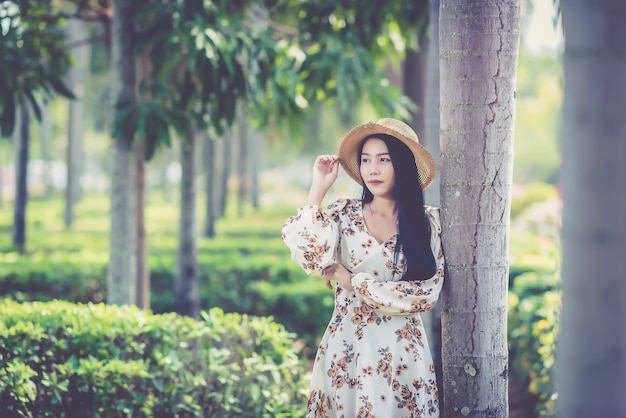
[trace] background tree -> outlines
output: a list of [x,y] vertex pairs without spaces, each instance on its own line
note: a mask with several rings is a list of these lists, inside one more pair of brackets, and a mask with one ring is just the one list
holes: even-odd
[[68,120],[67,155],[66,163],[67,167],[66,200],[64,219],[66,228],[71,228],[74,220],[74,206],[80,198],[80,181],[84,161],[83,140],[85,129],[85,94],[91,54],[89,25],[86,21],[77,18],[69,19],[66,26],[67,38],[67,48],[72,55],[73,65],[68,69],[67,80],[68,86],[77,98],[69,102]]
[[439,25],[441,100],[441,174],[442,240],[447,262],[442,307],[443,366],[444,386],[444,414],[447,418],[464,416],[481,417],[508,417],[507,292],[508,286],[508,249],[512,164],[515,83],[519,41],[520,1],[484,1],[441,0]]
[[112,101],[115,105],[114,116],[118,121],[123,114],[125,123],[116,125],[113,135],[115,139],[111,151],[111,180],[110,197],[111,201],[110,218],[109,250],[110,256],[107,273],[107,302],[113,304],[136,304],[137,279],[136,255],[137,257],[135,208],[136,200],[133,145],[136,120],[135,115],[127,111],[133,108],[136,102],[135,85],[136,85],[135,60],[136,37],[135,32],[135,19],[136,5],[134,0],[114,0],[114,15],[111,36],[111,60],[112,68],[111,91]]
[[558,386],[557,417],[570,418],[597,416],[616,417],[624,415],[624,400],[623,389],[626,378],[626,334],[622,331],[626,320],[626,284],[622,260],[626,251],[626,195],[624,189],[626,170],[623,160],[626,150],[626,121],[622,112],[626,107],[626,90],[622,81],[626,70],[626,51],[624,22],[626,18],[626,3],[618,0],[604,0],[592,3],[580,0],[562,2],[562,19],[565,36],[564,67],[565,84],[563,111],[563,172],[562,283],[562,320],[557,355],[557,380]]
[[[427,40],[428,44],[424,93],[424,145],[432,153],[437,169],[432,184],[425,192],[425,204],[440,207],[440,179],[441,175],[439,126],[440,114],[439,33],[439,0],[428,0],[428,23]],[[441,314],[441,298],[430,312],[427,331],[430,331],[429,340],[435,366],[438,387],[440,395],[440,409],[444,409],[443,388],[442,358]]]
[[21,252],[23,253],[26,239],[26,210],[28,198],[27,185],[28,178],[27,171],[29,156],[30,128],[30,119],[29,103],[24,103],[18,107],[19,113],[18,121],[19,125],[16,132],[14,144],[16,149],[15,156],[15,175],[16,181],[14,207],[14,213],[12,233],[12,244]]
[[12,134],[16,118],[16,109],[21,108],[22,116],[16,155],[16,197],[14,203],[13,243],[18,249],[23,250],[26,242],[25,222],[27,202],[27,172],[29,141],[29,122],[31,113],[41,120],[42,94],[51,94],[56,93],[69,97],[74,97],[63,83],[62,78],[69,65],[68,54],[64,47],[64,33],[59,23],[61,18],[48,17],[47,13],[48,9],[44,4],[30,2],[18,5],[11,2],[1,2],[0,7],[0,66],[2,73],[0,80],[0,136],[8,136]]

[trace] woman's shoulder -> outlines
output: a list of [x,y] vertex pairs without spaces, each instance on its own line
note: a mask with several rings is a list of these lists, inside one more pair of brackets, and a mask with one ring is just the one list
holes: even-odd
[[440,213],[440,209],[441,208],[432,206],[424,205],[424,209],[428,219],[432,226],[434,226],[440,232],[441,230]]

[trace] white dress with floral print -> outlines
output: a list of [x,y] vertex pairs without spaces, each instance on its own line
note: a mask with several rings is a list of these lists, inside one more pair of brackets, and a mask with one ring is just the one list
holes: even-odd
[[312,205],[300,208],[297,215],[288,219],[283,227],[282,238],[291,251],[292,257],[309,275],[335,262],[343,265],[354,274],[352,280],[353,292],[337,286],[332,317],[319,346],[313,368],[307,411],[307,417],[374,417],[381,418],[412,417],[439,417],[439,409],[434,367],[420,315],[435,305],[442,287],[444,259],[441,247],[439,213],[437,208],[425,207],[431,228],[431,246],[437,262],[437,272],[432,278],[422,281],[401,281],[404,259],[401,251],[397,263],[393,264],[397,234],[380,244],[369,234],[363,216],[361,200],[340,199],[330,205],[326,211]]

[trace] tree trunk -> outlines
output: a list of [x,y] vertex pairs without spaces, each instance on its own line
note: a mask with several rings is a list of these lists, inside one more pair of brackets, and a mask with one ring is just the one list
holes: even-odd
[[252,141],[250,141],[250,147],[251,151],[250,156],[250,197],[252,206],[255,210],[260,208],[260,190],[259,179],[261,167],[263,143],[263,137],[258,130],[254,130],[252,133]]
[[439,20],[441,101],[441,167],[442,241],[447,261],[445,287],[442,300],[443,375],[444,379],[444,414],[446,418],[470,416],[475,417],[508,417],[507,293],[508,289],[508,245],[513,143],[514,97],[519,39],[520,1],[487,0],[468,2],[464,0],[441,0]]
[[[222,161],[223,165],[221,166],[222,172],[220,178],[218,206],[218,210],[216,212],[216,218],[219,218],[225,215],[226,208],[228,200],[228,183],[230,175],[232,171],[231,159],[232,141],[233,136],[231,130],[227,130],[224,134],[222,139],[220,140],[222,144]],[[218,152],[216,158],[220,158]]]
[[41,112],[42,115],[40,127],[40,137],[41,157],[43,169],[44,198],[49,199],[52,195],[52,190],[53,182],[51,172],[51,158],[50,154],[51,134],[50,101],[48,97],[44,97],[42,101]]
[[434,179],[431,186],[425,192],[425,198],[426,204],[439,207],[440,203],[440,128],[440,101],[439,42],[439,14],[440,0],[429,0],[429,15],[428,22],[429,28],[426,75],[424,108],[424,131],[425,133],[424,144],[433,156],[437,168]]
[[14,205],[14,214],[12,234],[12,241],[13,245],[18,251],[23,252],[25,247],[26,235],[26,210],[28,199],[28,191],[27,187],[28,183],[27,174],[29,156],[30,118],[28,103],[24,102],[19,106],[18,131],[16,137],[15,179],[16,177]]
[[426,79],[427,59],[428,43],[422,38],[419,51],[411,50],[407,50],[405,59],[403,65],[403,90],[405,95],[409,97],[416,106],[416,110],[411,114],[412,118],[406,122],[416,131],[420,142],[425,142],[425,101]]
[[248,119],[247,110],[241,105],[237,117],[237,132],[238,136],[237,161],[238,174],[237,213],[239,217],[242,217],[244,213],[244,209],[248,195],[249,183],[249,169],[248,165],[249,157],[249,144]]
[[[424,106],[424,144],[433,156],[437,169],[432,185],[424,192],[426,205],[440,207],[440,156],[439,123],[440,112],[439,71],[439,0],[429,0],[428,35],[426,41],[428,42]],[[440,409],[444,409],[443,400],[442,346],[441,323],[441,299],[430,312],[430,330],[429,341],[436,373],[438,389],[441,396],[439,397]]]
[[[88,44],[83,44],[74,47],[70,50],[76,63],[68,69],[68,85],[77,98],[69,101],[67,155],[67,180],[65,192],[65,208],[64,219],[66,228],[71,228],[74,220],[74,205],[78,202],[80,193],[80,179],[82,172],[82,144],[84,133],[84,100],[86,76],[89,70],[90,56],[90,48]],[[76,43],[89,38],[89,30],[87,22],[77,19],[69,19],[67,33],[68,43]]]
[[198,289],[198,274],[196,232],[196,197],[197,151],[198,133],[192,127],[187,137],[181,144],[181,157],[182,173],[180,199],[179,245],[178,252],[178,268],[175,286],[176,302],[176,309],[178,313],[196,318],[199,317],[200,307]]
[[216,158],[214,157],[217,146],[216,142],[207,136],[203,139],[203,158],[205,170],[204,172],[205,176],[205,225],[203,233],[204,237],[215,237],[216,208],[216,190],[218,187],[216,176],[218,172],[216,169]]
[[[136,257],[137,253],[136,242],[135,198],[134,189],[135,184],[134,161],[132,150],[133,130],[131,126],[122,128],[120,137],[116,139],[112,147],[112,156],[110,225],[110,256],[107,280],[107,302],[113,304],[136,304],[137,275],[136,266]],[[121,101],[135,102],[135,58],[133,53],[134,39],[134,13],[133,0],[114,0],[115,11],[112,34],[112,94],[114,104]]]
[[624,383],[626,379],[626,334],[623,329],[626,318],[626,283],[624,276],[623,258],[626,253],[626,197],[624,186],[626,182],[626,166],[623,159],[626,154],[626,120],[623,114],[626,107],[626,91],[623,80],[626,69],[625,29],[626,3],[619,0],[604,0],[597,2],[575,0],[562,2],[562,17],[565,36],[564,62],[563,147],[563,217],[562,240],[563,261],[562,268],[562,317],[557,359],[557,381],[559,389],[557,416],[563,418],[594,417],[624,417]]
[[147,245],[147,237],[145,225],[145,196],[146,192],[145,181],[145,164],[144,160],[145,148],[145,141],[138,141],[135,145],[135,194],[136,199],[135,208],[136,234],[136,261],[137,287],[136,292],[137,306],[143,309],[150,309],[150,273],[147,261],[148,254]]
[[[137,287],[136,294],[138,306],[143,309],[150,309],[150,273],[147,260],[148,256],[147,237],[145,223],[145,198],[146,194],[145,177],[146,166],[145,161],[145,143],[155,139],[146,137],[139,140],[135,146],[135,166],[136,182],[135,186],[136,200],[135,210],[136,210],[136,230],[137,237],[136,248],[137,252],[136,257]],[[137,86],[148,80],[151,75],[151,68],[149,52],[144,52],[136,61],[139,74],[137,78]],[[146,100],[152,99],[149,95]],[[141,5],[146,5],[144,0]]]

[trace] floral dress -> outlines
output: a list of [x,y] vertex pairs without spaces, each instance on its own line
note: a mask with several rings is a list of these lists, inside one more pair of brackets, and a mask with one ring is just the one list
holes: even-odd
[[335,304],[331,319],[319,345],[313,368],[306,417],[375,417],[379,418],[420,417],[439,417],[439,408],[434,366],[420,315],[435,305],[442,287],[444,259],[441,247],[439,213],[437,208],[425,207],[431,230],[431,247],[436,258],[437,272],[432,278],[422,281],[400,281],[405,264],[401,250],[396,264],[394,258],[397,233],[381,244],[369,233],[364,220],[361,200],[341,199],[334,202],[324,211],[318,206],[309,205],[298,209],[298,215],[289,218],[283,226],[282,238],[291,251],[292,257],[309,275],[335,262],[341,264],[353,273],[352,282],[354,290],[350,291],[337,286],[335,293]]

